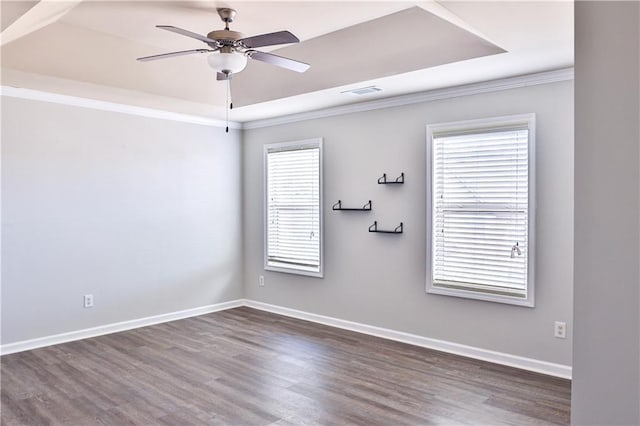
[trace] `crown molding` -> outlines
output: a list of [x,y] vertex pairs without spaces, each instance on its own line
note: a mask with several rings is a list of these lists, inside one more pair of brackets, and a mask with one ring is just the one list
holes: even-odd
[[[110,102],[80,97],[65,95],[30,89],[7,86],[0,86],[0,95],[2,96],[53,103],[105,111],[114,112],[151,118],[181,122],[208,126],[213,127],[224,128],[228,125],[225,121],[202,116],[185,114],[149,108]],[[229,121],[229,128],[234,129],[242,129],[241,123]]]
[[565,81],[574,80],[574,67],[494,80],[421,92],[374,100],[306,112],[271,118],[244,122],[242,126],[243,129],[254,129],[279,125],[314,119],[407,105],[451,98],[499,91]]
[[[572,80],[574,79],[574,67],[482,82],[403,95],[300,113],[244,122],[230,121],[228,126],[232,129],[254,129],[274,126],[308,120],[367,111],[472,95]],[[9,97],[47,102],[159,119],[223,128],[227,126],[226,121],[203,116],[186,114],[92,99],[10,86],[0,86],[0,95]]]

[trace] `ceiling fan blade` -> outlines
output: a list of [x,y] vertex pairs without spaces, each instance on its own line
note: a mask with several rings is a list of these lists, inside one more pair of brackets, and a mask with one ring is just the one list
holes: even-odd
[[257,51],[248,51],[247,53],[250,58],[254,59],[274,65],[294,71],[301,73],[307,71],[310,67],[310,65],[302,62],[297,61],[287,58],[279,56],[274,54]]
[[165,25],[156,25],[156,27],[165,30],[169,31],[189,37],[202,41],[208,44],[213,44],[217,45],[217,41],[209,38],[203,35],[198,34],[184,29],[173,26]]
[[217,74],[217,80],[221,81],[222,80],[231,80],[233,75],[231,73],[227,74],[219,72]]
[[202,53],[213,52],[216,50],[208,49],[194,49],[192,50],[180,51],[161,54],[137,58],[137,60],[143,62],[166,58],[171,57],[186,55],[196,53]]
[[288,31],[280,31],[276,32],[265,34],[249,37],[238,40],[240,42],[248,48],[254,48],[275,45],[292,43],[296,43],[301,42],[295,35]]

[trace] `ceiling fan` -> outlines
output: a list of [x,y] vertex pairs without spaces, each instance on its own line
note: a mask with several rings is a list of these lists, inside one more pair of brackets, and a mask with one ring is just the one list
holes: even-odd
[[229,23],[233,22],[237,12],[230,8],[218,8],[217,11],[225,26],[224,30],[213,30],[205,36],[175,26],[157,25],[158,28],[196,39],[205,43],[209,47],[161,54],[137,58],[138,61],[148,61],[184,55],[199,53],[211,53],[208,57],[208,63],[217,73],[217,80],[230,80],[233,75],[243,70],[247,64],[247,57],[301,73],[309,69],[310,65],[305,63],[273,54],[259,51],[254,48],[284,44],[296,43],[300,41],[295,35],[288,31],[281,31],[249,37],[245,37],[241,32],[229,30]]

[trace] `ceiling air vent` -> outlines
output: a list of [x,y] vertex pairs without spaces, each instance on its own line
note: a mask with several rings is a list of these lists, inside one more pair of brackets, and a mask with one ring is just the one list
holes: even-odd
[[373,93],[381,91],[382,89],[378,87],[374,86],[367,86],[369,87],[364,87],[350,90],[341,92],[342,93],[346,93],[358,95],[364,95]]

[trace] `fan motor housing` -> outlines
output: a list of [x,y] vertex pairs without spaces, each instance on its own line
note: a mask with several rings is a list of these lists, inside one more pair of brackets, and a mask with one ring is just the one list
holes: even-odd
[[227,42],[232,43],[240,39],[244,38],[243,34],[239,32],[230,30],[215,30],[207,33],[207,38],[213,39],[218,41],[222,43]]

